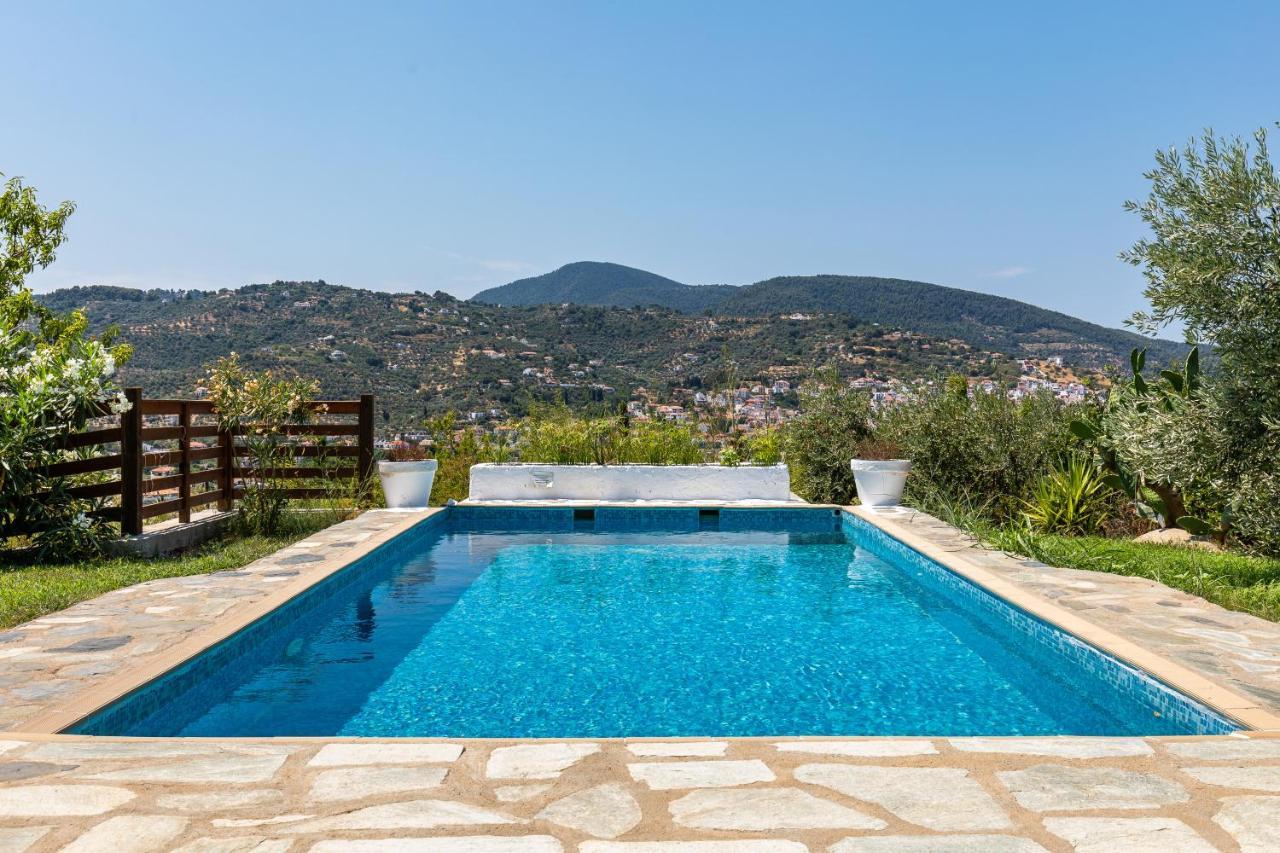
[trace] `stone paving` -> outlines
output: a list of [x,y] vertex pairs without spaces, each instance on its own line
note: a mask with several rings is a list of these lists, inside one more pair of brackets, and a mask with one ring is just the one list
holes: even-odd
[[[165,651],[316,579],[420,517],[376,511],[332,528],[241,570],[203,577],[158,581],[123,590],[0,634],[0,725],[12,733],[0,735],[0,851],[256,851],[502,853],[872,853],[883,851],[1030,853],[1034,851],[1280,851],[1280,738],[1272,733],[1203,738],[738,739],[659,741],[544,741],[137,740],[20,734],[23,726],[111,678],[164,657]],[[898,513],[893,521],[1043,597],[1273,707],[1280,705],[1280,627],[1230,612],[1148,581],[1053,568],[980,549],[954,529],[919,513]]]
[[1184,739],[1022,738],[910,739],[536,742],[329,742],[310,740],[141,741],[55,737],[0,739],[0,850],[140,851],[304,851],[487,851],[517,853],[727,853],[913,851],[1025,853],[1036,851],[1275,851],[1280,846],[1280,739],[1235,737]]

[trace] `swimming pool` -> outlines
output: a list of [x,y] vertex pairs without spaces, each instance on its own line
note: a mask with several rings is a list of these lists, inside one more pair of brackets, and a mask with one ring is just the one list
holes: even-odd
[[754,509],[509,508],[458,506],[432,516],[226,640],[70,729],[77,733],[144,736],[329,736],[518,738],[831,735],[1134,735],[1223,733],[1239,727],[1217,713],[981,589],[856,517],[830,508]]

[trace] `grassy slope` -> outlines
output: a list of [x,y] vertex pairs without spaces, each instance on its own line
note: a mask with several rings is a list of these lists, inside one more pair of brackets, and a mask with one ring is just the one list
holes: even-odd
[[63,564],[0,566],[0,629],[7,628],[119,588],[159,578],[185,576],[234,569],[248,564],[302,538],[332,522],[332,517],[325,515],[305,522],[275,536],[226,537],[212,541],[191,552],[171,557],[149,559],[137,557],[106,558]]

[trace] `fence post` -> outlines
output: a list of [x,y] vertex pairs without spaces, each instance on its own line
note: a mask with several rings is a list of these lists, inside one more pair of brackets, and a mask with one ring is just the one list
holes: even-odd
[[221,427],[218,434],[220,453],[219,457],[221,498],[219,502],[219,509],[224,512],[232,511],[234,504],[235,463],[234,436],[230,431]]
[[141,432],[143,420],[142,413],[142,388],[125,388],[125,395],[130,404],[130,409],[121,416],[121,529],[123,535],[138,535],[142,533],[142,508],[143,452]]
[[365,483],[372,477],[374,457],[374,421],[375,397],[371,394],[361,394],[359,402],[358,439],[359,451],[357,469],[357,475],[361,484]]
[[179,423],[181,430],[180,443],[179,447],[181,456],[180,467],[179,500],[179,523],[189,523],[191,519],[191,485],[190,481],[191,469],[191,458],[190,435],[192,420],[190,401],[182,400],[180,404]]

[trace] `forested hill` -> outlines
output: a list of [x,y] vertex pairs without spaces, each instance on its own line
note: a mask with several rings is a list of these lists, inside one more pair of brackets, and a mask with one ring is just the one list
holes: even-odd
[[567,398],[572,403],[612,406],[645,390],[656,401],[688,402],[695,391],[722,388],[726,382],[802,381],[818,367],[833,366],[847,377],[938,378],[950,372],[1011,381],[1019,368],[1009,355],[949,340],[861,322],[843,314],[809,311],[802,316],[716,317],[683,313],[664,307],[625,308],[575,305],[503,307],[459,300],[446,294],[373,292],[316,282],[279,282],[218,292],[137,290],[115,287],[77,287],[40,297],[57,310],[84,308],[96,330],[114,322],[135,351],[121,378],[155,396],[193,394],[210,362],[235,350],[254,368],[286,368],[319,380],[326,397],[348,397],[367,391],[378,395],[386,429],[419,425],[424,415],[449,410],[520,414],[531,401]]
[[483,291],[472,297],[472,301],[508,306],[523,306],[566,303],[624,307],[658,305],[686,312],[699,313],[719,302],[738,288],[727,285],[693,286],[680,283],[653,273],[613,263],[583,261],[572,263],[544,275],[523,279]]
[[620,305],[658,305],[689,313],[711,313],[718,316],[762,316],[800,312],[844,313],[862,322],[905,329],[942,338],[963,340],[971,346],[1027,356],[1062,355],[1065,361],[1097,366],[1104,363],[1124,363],[1131,348],[1148,346],[1155,361],[1163,363],[1186,352],[1183,344],[1148,339],[1127,331],[1112,329],[1016,300],[917,281],[876,277],[825,275],[775,278],[742,287],[727,285],[693,286],[617,264],[578,262],[544,275],[480,292],[472,301],[509,305],[563,304]]

